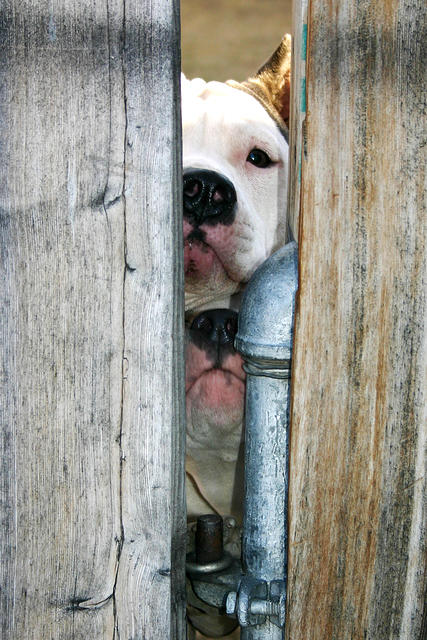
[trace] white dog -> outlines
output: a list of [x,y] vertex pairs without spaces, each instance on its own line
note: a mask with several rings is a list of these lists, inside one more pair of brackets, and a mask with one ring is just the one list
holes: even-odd
[[288,174],[287,124],[289,112],[291,39],[287,34],[276,51],[255,77],[242,84],[231,81],[224,83],[182,79],[185,295],[188,325],[186,398],[187,402],[187,504],[189,520],[203,513],[216,512],[241,519],[242,481],[239,459],[242,435],[244,392],[244,374],[240,357],[232,347],[237,324],[238,294],[258,266],[276,249],[284,244],[287,232],[286,209]]

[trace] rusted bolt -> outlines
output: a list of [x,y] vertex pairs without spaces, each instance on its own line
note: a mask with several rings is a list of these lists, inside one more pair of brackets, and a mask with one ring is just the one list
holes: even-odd
[[214,514],[209,514],[198,517],[197,522],[195,541],[196,555],[196,562],[199,564],[206,564],[219,561],[223,555],[223,520],[221,516]]

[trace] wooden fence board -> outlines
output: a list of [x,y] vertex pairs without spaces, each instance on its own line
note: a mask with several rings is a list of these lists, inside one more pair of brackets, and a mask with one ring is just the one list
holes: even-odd
[[425,157],[426,73],[426,7],[422,1],[353,2],[311,0],[308,20],[306,150],[302,171],[302,200],[299,227],[300,251],[300,286],[294,359],[290,502],[291,508],[287,639],[424,640],[426,595],[426,454],[427,310]]
[[[179,193],[176,156],[172,151],[177,120],[176,95],[178,60],[159,73],[160,60],[140,57],[160,55],[157,48],[123,53],[137,31],[144,34],[146,44],[158,36],[158,24],[146,15],[143,24],[131,4],[116,0],[47,2],[6,0],[1,8],[0,135],[2,158],[0,169],[1,329],[1,410],[0,533],[1,565],[0,624],[2,639],[37,639],[112,638],[126,628],[126,638],[182,637],[182,558],[176,563],[177,548],[183,545],[183,469],[181,465],[183,392],[178,381],[182,357],[180,294]],[[127,151],[133,143],[135,118],[127,113],[126,105],[139,101],[142,130],[139,154],[155,148],[154,162],[131,161]],[[139,481],[157,456],[162,443],[163,471],[159,502],[152,481],[142,485],[151,494],[141,501]],[[158,585],[139,576],[148,556],[154,567],[163,569],[167,544],[171,550],[160,598],[156,601]],[[158,83],[164,120],[147,125],[149,97],[147,90],[155,78]],[[170,52],[176,42],[177,24],[172,3],[160,1],[170,26],[162,32]],[[132,591],[118,570],[129,546],[137,550],[130,573],[139,584]],[[162,393],[155,392],[161,409],[138,421],[134,415],[145,415],[141,402],[153,392],[153,379]],[[156,194],[156,204],[130,195],[132,181],[148,184],[147,197]],[[164,613],[152,636],[150,615],[143,615],[143,608],[152,604]],[[144,525],[133,540],[134,528],[126,522],[127,513],[150,507],[136,519]],[[164,536],[161,552],[152,543]],[[127,81],[135,64],[134,83]],[[138,65],[145,68],[137,81]],[[151,334],[144,331],[152,321]]]
[[[161,1],[142,3],[135,0],[126,4],[126,32],[131,37],[126,44],[125,69],[127,117],[126,179],[125,190],[126,216],[126,272],[124,292],[124,313],[126,373],[123,400],[122,469],[123,521],[125,537],[119,568],[117,586],[118,625],[119,637],[160,639],[185,637],[183,616],[185,540],[182,534],[185,529],[183,466],[184,453],[182,404],[176,401],[183,398],[184,364],[183,352],[175,348],[176,330],[183,330],[182,220],[176,214],[182,199],[181,181],[170,169],[178,164],[180,148],[174,124],[179,113],[179,95],[173,92],[173,78],[179,69],[178,16],[173,3]],[[169,601],[181,614],[171,619]],[[173,574],[173,561],[180,567],[180,573]],[[149,39],[146,32],[151,24],[152,29]]]

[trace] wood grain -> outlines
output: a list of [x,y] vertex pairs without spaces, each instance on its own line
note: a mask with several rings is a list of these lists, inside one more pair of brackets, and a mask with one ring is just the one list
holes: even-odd
[[126,4],[125,27],[125,80],[127,131],[125,156],[126,166],[125,199],[126,221],[126,271],[124,283],[125,382],[123,391],[122,472],[122,506],[124,542],[120,559],[117,581],[118,637],[159,639],[185,637],[184,618],[186,527],[184,506],[184,357],[182,347],[183,323],[183,274],[181,205],[182,199],[180,160],[180,146],[177,131],[180,99],[173,82],[179,70],[179,19],[176,3],[160,1],[145,3],[134,0]]
[[[170,54],[177,43],[177,17],[174,3],[152,2],[142,17],[132,4],[111,0],[49,2],[8,0],[3,3],[0,24],[0,141],[3,159],[0,166],[1,328],[1,385],[0,558],[0,636],[5,639],[150,638],[183,637],[182,575],[183,499],[182,410],[182,328],[179,223],[180,201],[177,132],[178,114],[176,94],[179,60]],[[162,38],[164,51],[150,45]],[[137,124],[141,126],[136,159],[136,138]],[[162,121],[152,118],[155,110],[162,111]]]
[[427,335],[426,318],[427,273],[425,172],[426,58],[426,7],[421,1],[347,2],[311,0],[308,19],[306,154],[303,158],[301,215],[299,220],[300,284],[294,359],[290,502],[291,508],[287,639],[424,640],[427,563],[426,546]]

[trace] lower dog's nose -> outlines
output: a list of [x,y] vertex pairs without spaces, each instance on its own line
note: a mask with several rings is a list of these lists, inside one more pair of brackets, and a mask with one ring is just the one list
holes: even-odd
[[214,347],[228,348],[233,349],[234,338],[237,332],[237,322],[238,314],[234,311],[230,309],[215,309],[202,312],[193,320],[190,329],[190,334],[193,341],[199,348],[208,349]]
[[184,215],[190,222],[196,225],[207,224],[214,225],[219,223],[226,224],[231,224],[234,218],[236,199],[237,201],[236,192],[233,185],[225,176],[213,171],[197,169],[189,169],[185,171],[183,178],[183,193]]

